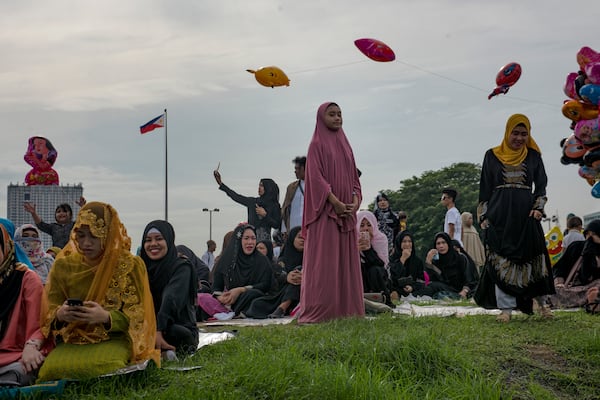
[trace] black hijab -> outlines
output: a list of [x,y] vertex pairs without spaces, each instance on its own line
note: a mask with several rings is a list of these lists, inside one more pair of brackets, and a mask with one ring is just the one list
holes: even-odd
[[295,268],[302,265],[303,259],[303,251],[298,250],[294,245],[294,240],[301,230],[301,226],[298,226],[293,228],[289,231],[288,236],[284,245],[281,256],[279,257],[279,261],[283,262],[283,266],[288,273]]
[[472,272],[469,266],[469,259],[455,250],[452,243],[452,240],[448,234],[444,232],[440,232],[435,235],[434,246],[438,239],[441,238],[448,244],[448,252],[445,254],[438,253],[440,259],[432,261],[434,265],[438,267],[441,272],[441,280],[451,286],[458,292],[466,285],[472,287],[476,282]]
[[[190,283],[189,294],[192,298],[196,296],[197,281],[196,281],[194,268],[188,259],[179,257],[175,242],[175,233],[173,227],[169,222],[162,220],[156,220],[149,223],[144,230],[142,238],[142,244],[140,252],[140,256],[144,262],[147,268],[150,287],[154,302],[155,312],[158,312],[162,303],[162,295],[164,290],[171,278],[175,269],[187,265],[192,271],[194,278]],[[144,245],[148,232],[153,228],[157,229],[166,241],[167,249],[167,253],[161,260],[151,260],[145,250]]]
[[433,248],[436,248],[436,243],[439,238],[442,238],[447,244],[448,248],[448,252],[445,254],[438,253],[440,259],[436,260],[433,260],[433,264],[439,267],[443,270],[447,266],[456,263],[459,256],[458,252],[453,248],[452,240],[448,234],[444,232],[440,232],[435,235],[433,244]]
[[261,240],[257,242],[257,246],[260,243],[264,244],[267,250],[267,254],[266,257],[270,260],[268,261],[273,262],[274,261],[274,257],[273,244],[271,240],[268,240],[264,239],[266,240]]
[[[267,291],[271,284],[271,278],[272,272],[269,259],[255,249],[250,255],[245,254],[242,248],[242,238],[245,231],[249,229],[256,235],[256,230],[253,225],[243,224],[235,228],[234,233],[227,247],[220,258],[215,275],[221,276],[215,276],[214,290],[217,291],[227,290],[248,285],[254,285],[266,277],[265,286],[264,288],[259,287],[260,290]],[[220,287],[222,282],[223,287]]]
[[[598,265],[596,257],[600,255],[600,244],[595,243],[592,237],[588,237],[585,242],[581,255],[582,257],[582,266],[580,270],[579,277],[581,282],[586,284],[592,280],[600,278],[600,269]],[[600,238],[600,220],[592,220],[587,226],[585,230],[587,232],[592,232]]]
[[279,204],[279,188],[275,181],[269,178],[264,178],[259,181],[263,184],[264,191],[263,195],[259,197],[259,203],[262,201],[265,205],[274,203]]
[[[394,241],[394,250],[390,264],[390,269],[394,268],[398,271],[391,271],[396,273],[398,278],[411,276],[414,280],[424,280],[424,265],[422,260],[417,256],[414,237],[409,231],[403,231],[397,235]],[[402,252],[401,244],[405,237],[409,237],[412,242],[412,250],[411,255],[400,268],[398,268]]]

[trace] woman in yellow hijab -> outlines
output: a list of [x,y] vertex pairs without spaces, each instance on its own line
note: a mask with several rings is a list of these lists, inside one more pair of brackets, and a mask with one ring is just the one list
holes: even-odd
[[541,315],[545,318],[552,318],[552,313],[545,303],[546,295],[554,293],[551,266],[546,249],[543,230],[540,222],[544,214],[544,207],[547,201],[546,194],[547,178],[539,147],[531,136],[531,126],[528,118],[521,114],[515,114],[508,119],[503,141],[500,145],[488,150],[485,155],[481,172],[478,215],[484,234],[487,256],[477,291],[474,297],[479,305],[486,308],[500,308],[502,312],[497,319],[501,322],[509,322],[511,318],[511,310],[517,308],[528,314],[533,314],[533,300],[537,301]]
[[142,259],[130,253],[131,241],[115,209],[107,203],[89,202],[80,211],[70,235],[70,240],[57,258],[47,280],[45,302],[42,308],[42,332],[46,337],[60,338],[58,345],[48,356],[39,373],[38,382],[59,379],[85,379],[116,371],[121,368],[150,359],[160,364],[160,354],[155,348],[156,323],[152,298],[145,266]]

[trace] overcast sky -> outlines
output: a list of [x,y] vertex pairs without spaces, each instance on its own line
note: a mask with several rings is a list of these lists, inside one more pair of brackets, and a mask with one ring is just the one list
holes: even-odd
[[[218,190],[211,171],[219,164],[224,183],[243,195],[256,195],[259,178],[271,177],[279,184],[282,201],[286,186],[294,179],[292,158],[305,154],[315,126],[316,109],[325,101],[336,101],[342,108],[345,130],[362,173],[364,208],[381,189],[399,189],[399,181],[463,161],[481,163],[485,150],[501,142],[507,117],[516,112],[530,116],[533,136],[540,146],[549,178],[547,214],[558,214],[563,229],[566,213],[584,214],[600,211],[599,200],[591,197],[589,184],[577,175],[577,165],[562,166],[559,139],[570,135],[569,122],[561,113],[566,74],[577,70],[576,53],[584,45],[600,51],[598,20],[600,5],[599,1],[507,0],[500,2],[473,0],[407,0],[201,1],[185,0],[73,1],[55,0],[48,2],[25,0],[0,4],[0,113],[3,140],[0,149],[0,214],[6,213],[6,185],[23,181],[30,167],[23,159],[30,135],[47,136],[59,152],[55,167],[63,184],[82,182],[86,199],[110,202],[118,210],[132,238],[134,248],[141,243],[142,230],[148,221],[164,218],[164,128],[141,136],[138,127],[168,109],[169,220],[175,226],[177,241],[202,254],[209,235],[209,215],[202,208],[220,208],[213,216],[212,236],[220,248],[223,234],[246,218],[246,210]],[[368,59],[353,45],[357,38],[376,38],[386,43],[396,52],[396,62],[380,63]],[[488,100],[499,68],[513,60],[524,68],[520,79],[507,94]],[[270,65],[281,67],[291,79],[290,87],[265,88],[244,70]]]

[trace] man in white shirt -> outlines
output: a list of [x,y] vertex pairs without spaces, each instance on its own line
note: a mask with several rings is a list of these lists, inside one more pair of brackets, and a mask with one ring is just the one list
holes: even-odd
[[207,251],[201,256],[201,260],[210,268],[208,269],[212,271],[214,264],[215,257],[214,256],[214,252],[216,249],[216,242],[212,240],[208,240],[207,243]]
[[448,234],[453,239],[458,241],[462,245],[462,221],[460,211],[455,207],[455,202],[457,195],[457,191],[451,188],[446,188],[442,190],[441,204],[447,208],[444,224],[444,232]]
[[287,188],[283,204],[281,210],[282,220],[281,231],[285,238],[287,234],[293,227],[301,226],[302,222],[304,199],[304,185],[306,158],[307,157],[303,156],[301,157],[297,157],[292,161],[295,166],[294,170],[297,180],[289,184]]
[[568,228],[567,234],[563,237],[562,244],[563,252],[567,249],[570,244],[576,241],[580,241],[585,240],[585,238],[582,232],[583,222],[579,216],[573,216],[568,219],[567,224],[567,230]]

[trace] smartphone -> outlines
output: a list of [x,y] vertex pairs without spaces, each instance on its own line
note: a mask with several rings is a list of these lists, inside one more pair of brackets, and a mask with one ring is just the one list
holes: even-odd
[[68,298],[67,300],[67,304],[70,306],[83,306],[83,302],[81,299],[75,298]]

